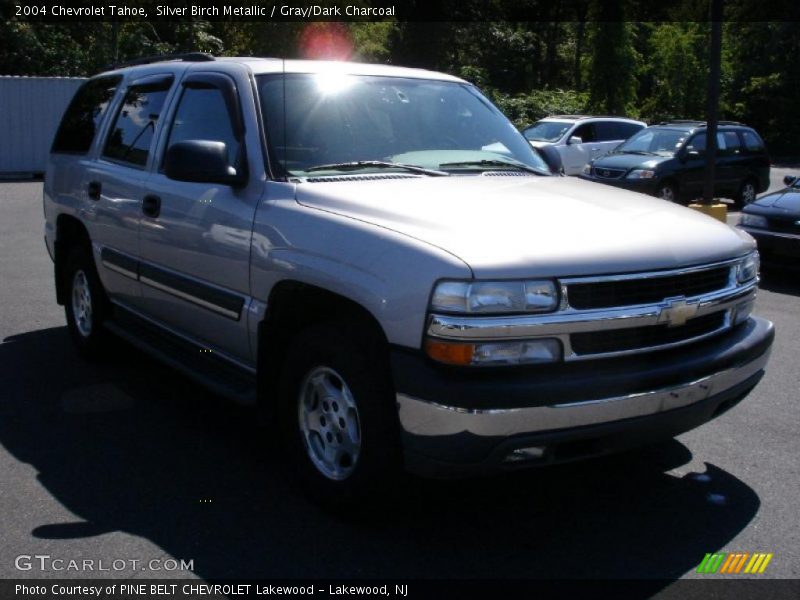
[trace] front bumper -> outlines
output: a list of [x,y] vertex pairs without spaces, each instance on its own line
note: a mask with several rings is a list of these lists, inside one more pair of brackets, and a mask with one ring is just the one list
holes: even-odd
[[[419,355],[395,350],[392,361],[407,469],[420,474],[434,476],[469,474],[570,461],[670,438],[714,418],[741,400],[761,379],[775,335],[771,322],[753,317],[726,334],[689,347],[639,356],[554,366],[477,372],[441,367]],[[535,448],[535,457],[521,460],[516,450]]]

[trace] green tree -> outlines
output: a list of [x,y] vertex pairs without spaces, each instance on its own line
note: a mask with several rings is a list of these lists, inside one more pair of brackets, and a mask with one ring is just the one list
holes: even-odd
[[594,20],[587,26],[589,53],[586,63],[586,80],[589,92],[589,108],[594,112],[608,114],[637,114],[636,99],[636,88],[639,56],[634,47],[634,24],[624,21],[624,2],[617,3],[600,0],[592,4],[589,17]]

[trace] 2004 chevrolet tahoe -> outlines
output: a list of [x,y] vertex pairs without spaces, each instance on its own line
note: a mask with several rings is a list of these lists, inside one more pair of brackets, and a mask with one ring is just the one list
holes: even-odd
[[473,85],[449,75],[389,66],[191,55],[115,69],[90,79],[76,94],[57,133],[47,167],[44,194],[46,244],[55,264],[56,291],[78,350],[89,356],[102,353],[109,333],[119,335],[222,394],[259,407],[284,438],[287,456],[299,478],[321,497],[353,500],[405,469],[429,475],[463,474],[573,460],[668,438],[712,419],[745,397],[762,376],[774,337],[772,323],[751,315],[758,283],[758,255],[748,234],[678,205],[555,174],[524,138]]

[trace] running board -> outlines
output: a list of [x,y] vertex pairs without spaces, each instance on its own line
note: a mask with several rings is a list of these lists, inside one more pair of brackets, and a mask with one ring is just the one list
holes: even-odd
[[122,308],[117,305],[114,319],[104,322],[105,328],[122,339],[215,393],[243,405],[255,405],[257,401],[256,378],[254,374],[222,358],[215,356],[213,352],[200,346],[170,333]]

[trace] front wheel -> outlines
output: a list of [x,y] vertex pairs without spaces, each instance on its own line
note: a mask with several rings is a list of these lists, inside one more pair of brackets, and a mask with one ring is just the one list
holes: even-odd
[[675,203],[680,203],[677,187],[671,182],[663,182],[658,185],[656,192],[656,196],[663,200]]
[[385,491],[395,482],[401,471],[401,458],[396,407],[385,358],[375,334],[366,327],[352,322],[312,326],[301,333],[292,341],[282,379],[280,399],[280,424],[292,474],[317,502],[330,505],[350,504],[375,492]]

